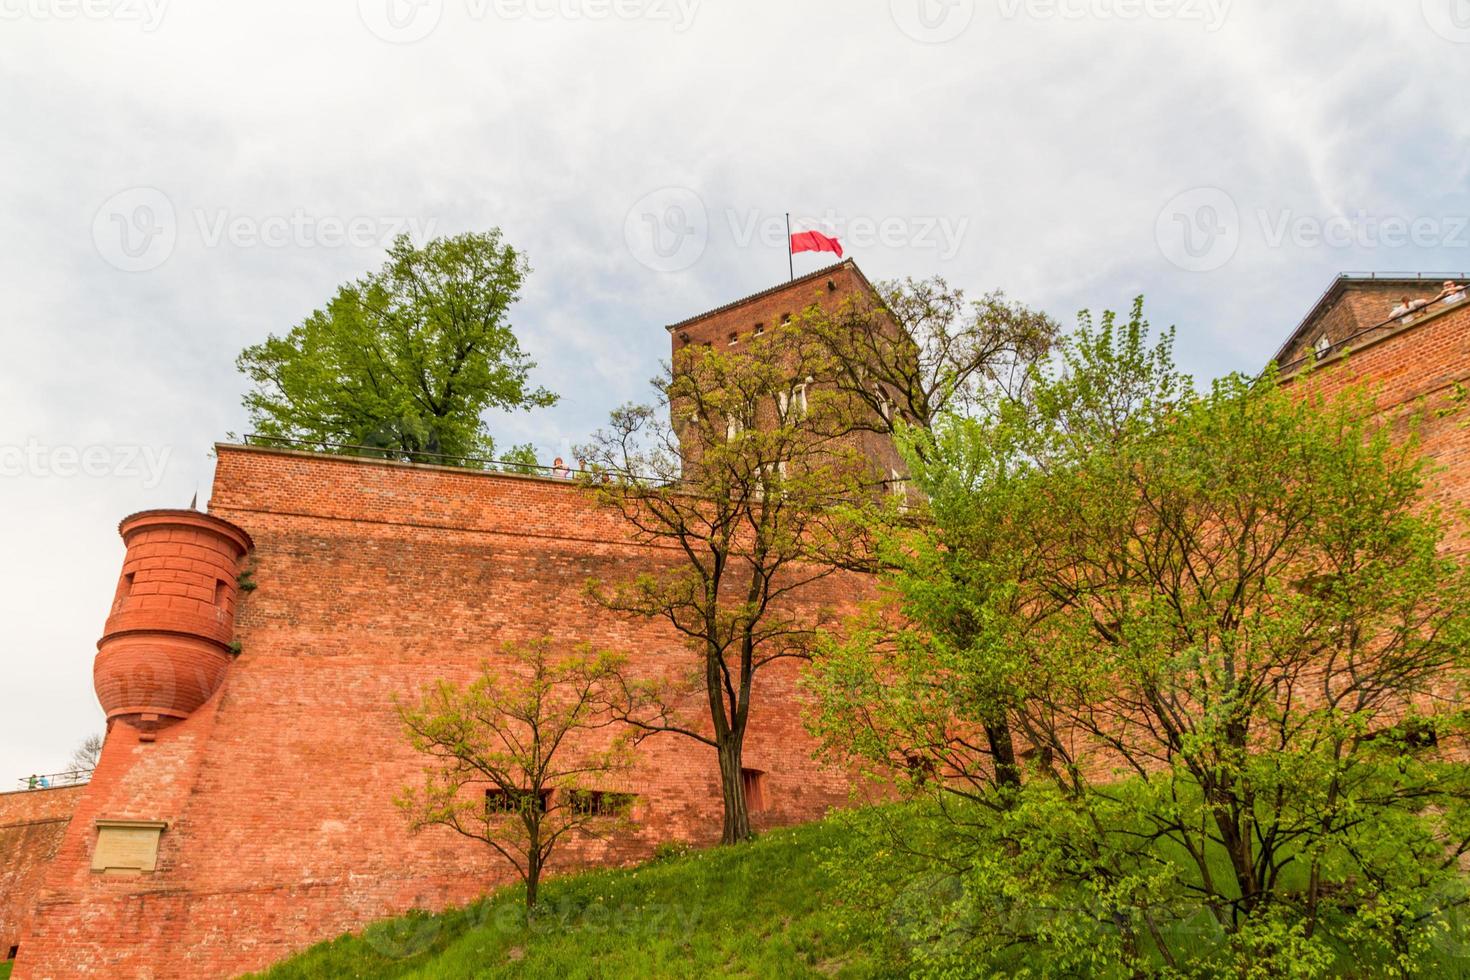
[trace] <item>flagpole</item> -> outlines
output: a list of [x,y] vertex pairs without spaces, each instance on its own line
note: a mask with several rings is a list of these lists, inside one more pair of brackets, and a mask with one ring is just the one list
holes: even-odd
[[794,281],[794,262],[792,252],[790,224],[790,216],[788,211],[785,216],[786,218],[786,226],[788,250],[788,261],[789,281]]

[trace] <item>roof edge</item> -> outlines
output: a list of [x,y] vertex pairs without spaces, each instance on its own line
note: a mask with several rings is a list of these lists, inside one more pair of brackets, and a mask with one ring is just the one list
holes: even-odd
[[1373,273],[1343,272],[1336,275],[1332,281],[1303,318],[1291,332],[1270,361],[1280,365],[1282,359],[1297,342],[1316,318],[1322,314],[1330,303],[1348,283],[1368,282],[1405,283],[1430,282],[1443,276],[1451,278],[1466,278],[1464,274],[1429,272],[1391,272]]
[[677,329],[688,326],[714,316],[731,310],[786,289],[818,279],[842,268],[849,268],[869,290],[876,292],[871,282],[857,265],[854,259],[846,258],[840,261],[787,281],[782,282],[665,326],[665,330],[671,333]]

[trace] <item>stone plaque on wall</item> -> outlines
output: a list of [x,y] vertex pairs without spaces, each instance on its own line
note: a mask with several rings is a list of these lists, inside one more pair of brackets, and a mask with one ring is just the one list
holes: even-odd
[[130,873],[151,872],[156,869],[159,838],[167,823],[158,821],[120,820],[100,819],[96,822],[98,834],[92,862],[92,871],[108,873]]

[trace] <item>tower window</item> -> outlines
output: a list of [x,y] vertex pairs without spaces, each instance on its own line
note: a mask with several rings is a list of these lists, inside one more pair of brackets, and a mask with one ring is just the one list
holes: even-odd
[[1317,338],[1313,345],[1313,350],[1316,356],[1320,358],[1325,355],[1331,346],[1330,338],[1324,333]]
[[217,579],[214,594],[214,605],[221,608],[224,604],[226,593],[226,581]]

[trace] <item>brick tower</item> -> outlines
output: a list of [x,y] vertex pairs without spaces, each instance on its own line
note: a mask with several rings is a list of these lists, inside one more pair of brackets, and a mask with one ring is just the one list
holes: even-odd
[[[667,326],[675,359],[684,348],[706,345],[736,352],[753,337],[779,327],[813,305],[828,313],[835,313],[852,300],[878,302],[877,290],[853,261],[849,259],[736,300],[695,316]],[[891,437],[884,432],[855,431],[844,437],[871,461],[875,478],[897,491],[905,486],[906,467]],[[821,385],[824,379],[794,379]]]
[[119,531],[127,547],[123,568],[94,664],[94,687],[110,724],[118,719],[147,734],[187,717],[213,694],[222,682],[231,657],[240,560],[253,548],[248,534],[227,521],[194,510],[155,510],[137,513],[121,521]]

